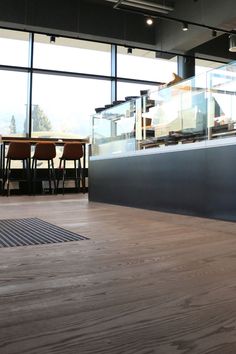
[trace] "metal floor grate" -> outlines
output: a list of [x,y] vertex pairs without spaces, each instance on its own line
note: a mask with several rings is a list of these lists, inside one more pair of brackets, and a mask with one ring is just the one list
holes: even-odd
[[38,245],[55,243],[84,240],[87,240],[88,238],[64,229],[37,218],[24,218],[20,219],[6,219],[0,220],[0,248],[5,247],[14,247],[19,246]]

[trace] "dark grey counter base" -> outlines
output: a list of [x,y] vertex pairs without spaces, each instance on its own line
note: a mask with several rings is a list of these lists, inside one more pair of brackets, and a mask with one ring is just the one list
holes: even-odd
[[94,201],[148,209],[207,217],[217,218],[227,220],[236,220],[236,145],[228,145],[230,146],[206,148],[166,153],[160,153],[117,158],[112,159],[90,160],[89,171],[89,200]]

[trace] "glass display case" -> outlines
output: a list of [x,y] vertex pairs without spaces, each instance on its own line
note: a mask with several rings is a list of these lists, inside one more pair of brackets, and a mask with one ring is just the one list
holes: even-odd
[[103,110],[92,117],[92,155],[103,155],[123,153],[143,149],[165,147],[169,145],[192,143],[214,139],[228,137],[236,135],[236,63],[234,62],[229,64],[202,74],[190,79],[183,80],[177,84],[171,86],[165,85],[158,87],[156,91],[148,92],[144,95],[137,98],[128,97],[124,103]]
[[135,133],[134,133],[136,121],[137,107],[139,100],[132,99],[116,106],[106,109],[92,116],[92,155],[97,155],[112,154],[129,151],[136,151],[136,144]]

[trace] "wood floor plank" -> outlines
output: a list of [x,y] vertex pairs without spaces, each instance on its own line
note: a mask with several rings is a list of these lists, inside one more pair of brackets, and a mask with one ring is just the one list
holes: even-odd
[[89,240],[76,242],[0,249],[0,354],[6,354],[190,354],[236,354],[236,223],[219,221],[97,203],[89,203],[85,195],[45,196],[33,197],[12,197],[0,199],[0,218],[36,217],[90,238]]

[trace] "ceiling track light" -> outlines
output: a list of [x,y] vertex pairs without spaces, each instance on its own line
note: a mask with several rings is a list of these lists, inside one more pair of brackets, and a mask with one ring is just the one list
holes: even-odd
[[188,29],[188,25],[185,21],[182,26],[182,30],[184,31],[188,31],[189,27]]
[[152,19],[154,18],[148,17],[146,19],[146,24],[150,26],[153,25],[154,20]]
[[212,37],[216,37],[217,35],[217,31],[216,30],[212,30]]
[[50,38],[50,43],[53,44],[56,42],[56,38],[55,35],[51,35]]

